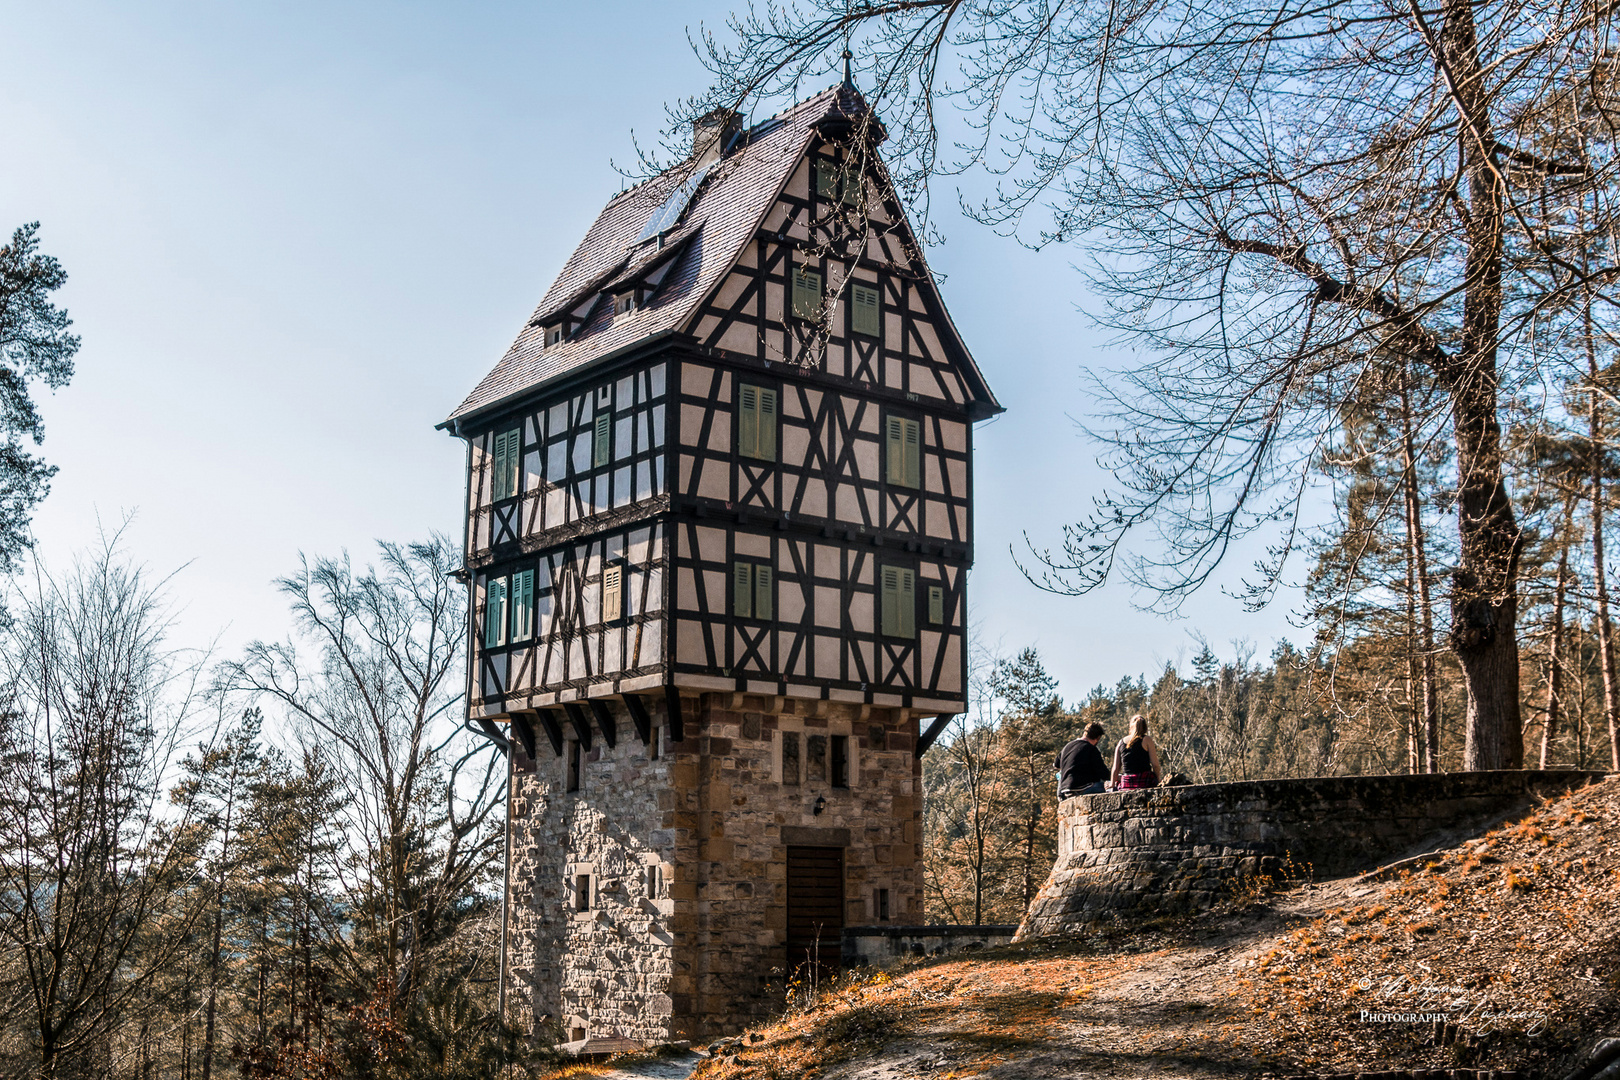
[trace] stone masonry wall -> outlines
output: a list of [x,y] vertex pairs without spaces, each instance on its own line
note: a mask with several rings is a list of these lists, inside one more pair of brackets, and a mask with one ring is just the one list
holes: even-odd
[[[786,965],[786,849],[788,845],[835,846],[845,849],[845,925],[874,923],[874,889],[889,888],[893,922],[921,920],[919,771],[913,755],[918,723],[891,710],[749,695],[707,694],[682,700],[684,741],[668,743],[667,716],[659,703],[652,720],[662,733],[660,757],[652,759],[618,704],[618,748],[607,748],[598,732],[583,764],[579,791],[565,791],[566,763],[542,740],[535,772],[516,776],[512,804],[513,852],[508,957],[511,994],[528,997],[535,1017],[556,1017],[568,1038],[621,1036],[647,1043],[727,1034],[778,1009]],[[831,787],[825,750],[827,734],[850,736],[849,787]],[[783,783],[783,735],[798,749],[799,784]],[[582,912],[576,882],[588,875],[592,892]],[[657,894],[648,896],[649,868]]]
[[1230,896],[1246,877],[1279,872],[1326,878],[1370,869],[1443,831],[1464,829],[1530,803],[1535,796],[1562,793],[1603,774],[1572,771],[1516,771],[1279,780],[1176,787],[1071,797],[1059,809],[1059,852],[1052,872],[1018,930],[1018,940],[1066,933],[1110,914],[1129,912],[1165,913],[1200,910]]

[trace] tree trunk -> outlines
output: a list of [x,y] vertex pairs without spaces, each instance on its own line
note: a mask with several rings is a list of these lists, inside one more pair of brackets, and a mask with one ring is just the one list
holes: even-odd
[[1564,626],[1564,614],[1568,576],[1568,560],[1575,496],[1566,497],[1548,654],[1548,679],[1546,701],[1546,716],[1538,767],[1547,769],[1553,743],[1557,731],[1562,692],[1562,657]]
[[1412,653],[1409,649],[1409,667],[1416,666],[1421,690],[1421,711],[1422,771],[1432,773],[1439,772],[1439,726],[1431,599],[1426,547],[1426,535],[1422,520],[1417,474],[1417,457],[1413,431],[1410,392],[1410,368],[1403,365],[1401,391],[1403,450],[1403,481],[1408,553],[1408,604],[1417,608],[1416,665],[1411,665]]
[[1444,0],[1439,55],[1458,109],[1469,187],[1465,233],[1467,242],[1461,349],[1441,375],[1449,388],[1458,458],[1458,518],[1461,560],[1452,577],[1452,646],[1463,672],[1467,703],[1464,767],[1470,770],[1511,769],[1523,766],[1516,631],[1518,562],[1523,540],[1505,487],[1500,440],[1497,346],[1502,307],[1503,242],[1506,199],[1504,180],[1495,161],[1496,143],[1487,126],[1488,111],[1471,4],[1468,0]]
[[1620,770],[1620,723],[1617,719],[1617,687],[1612,623],[1609,616],[1604,547],[1604,521],[1606,510],[1603,476],[1605,460],[1601,410],[1599,400],[1599,371],[1595,348],[1591,311],[1591,297],[1587,292],[1584,325],[1589,381],[1588,395],[1589,457],[1591,486],[1593,570],[1596,599],[1600,665],[1602,674],[1604,715],[1609,729],[1613,767]]

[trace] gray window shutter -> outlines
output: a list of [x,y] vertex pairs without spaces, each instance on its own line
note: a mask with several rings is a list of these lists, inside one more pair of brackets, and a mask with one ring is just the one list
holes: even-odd
[[620,619],[622,615],[622,567],[616,564],[605,568],[603,575],[602,618],[603,622],[611,622]]
[[904,484],[914,488],[920,486],[920,425],[917,421],[904,420]]
[[885,566],[880,568],[880,633],[889,636],[897,636],[900,632],[899,594],[900,572],[898,568]]
[[759,456],[759,432],[760,428],[759,405],[759,390],[753,386],[744,384],[740,387],[739,400],[739,426],[738,451],[742,456],[755,457]]
[[835,198],[837,189],[837,167],[832,161],[824,159],[818,159],[815,164],[815,188],[818,196],[829,199]]
[[758,398],[757,457],[773,462],[777,460],[776,436],[777,432],[777,390],[759,389]]
[[600,411],[595,418],[594,439],[593,466],[600,467],[609,464],[611,460],[611,452],[610,443],[612,418],[610,413]]
[[733,616],[741,618],[751,618],[753,614],[753,587],[752,564],[738,560],[734,565],[733,596]]
[[873,336],[880,336],[879,294],[877,289],[854,283],[851,290],[852,316],[852,332]]
[[897,603],[898,611],[898,622],[897,637],[915,637],[915,621],[914,571],[909,569],[900,569],[898,573]]
[[944,623],[944,606],[943,589],[939,586],[930,586],[928,592],[928,616],[930,624],[939,625]]
[[901,484],[905,483],[904,458],[904,420],[892,416],[887,418],[885,425],[886,480],[892,484]]
[[817,271],[795,268],[792,273],[792,313],[795,317],[814,320],[820,318],[822,311],[822,275]]
[[753,567],[754,583],[754,617],[761,620],[771,620],[773,616],[773,570],[769,565],[757,564]]

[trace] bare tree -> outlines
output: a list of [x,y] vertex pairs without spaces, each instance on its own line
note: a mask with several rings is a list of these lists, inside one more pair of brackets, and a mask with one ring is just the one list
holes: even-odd
[[380,545],[380,568],[357,571],[345,559],[306,561],[301,572],[278,583],[291,602],[302,642],[252,643],[241,660],[222,665],[215,687],[229,698],[244,697],[289,720],[305,748],[329,768],[345,808],[344,842],[328,871],[353,927],[327,926],[327,942],[345,961],[351,986],[387,988],[377,1008],[399,1023],[426,982],[432,951],[456,931],[462,899],[490,874],[500,846],[499,816],[505,762],[459,726],[466,591],[453,577],[460,558],[452,541],[437,536],[427,544]]
[[[1607,119],[1608,9],[1587,1],[1519,0],[1484,7],[1465,1],[1135,0],[1098,6],[1036,0],[815,0],[734,18],[726,35],[705,35],[699,46],[717,80],[708,95],[675,109],[676,118],[784,90],[831,67],[846,39],[888,127],[896,188],[917,203],[938,176],[979,166],[1003,181],[977,215],[1036,244],[1077,239],[1094,242],[1093,280],[1112,300],[1104,318],[1157,358],[1098,386],[1105,402],[1099,434],[1113,446],[1120,486],[1053,551],[1041,549],[1031,577],[1056,592],[1086,591],[1118,569],[1171,604],[1206,581],[1237,538],[1256,529],[1281,529],[1250,598],[1264,604],[1294,543],[1313,450],[1331,432],[1335,410],[1375,363],[1391,357],[1426,367],[1440,388],[1455,454],[1460,557],[1451,577],[1451,646],[1463,671],[1467,699],[1466,768],[1506,768],[1522,761],[1516,625],[1521,534],[1504,482],[1499,411],[1503,380],[1529,378],[1511,344],[1550,299],[1585,286],[1607,299],[1620,272],[1612,256],[1586,267],[1560,256],[1556,236],[1527,209],[1553,185],[1607,190],[1613,183],[1612,157],[1603,145],[1548,151],[1524,132],[1577,97]],[[1542,254],[1540,264],[1503,258],[1508,244]],[[961,124],[941,126],[942,104],[957,108]]]
[[7,1074],[46,1077],[103,1076],[120,1067],[115,1051],[119,1027],[183,947],[206,904],[206,890],[194,888],[195,854],[190,847],[189,806],[169,807],[164,779],[194,711],[201,658],[176,651],[167,641],[169,623],[160,591],[141,570],[121,562],[114,535],[60,578],[40,565],[10,600],[15,620],[0,640],[0,977],[9,983],[0,994],[15,1009],[3,1020],[18,1039],[2,1066]]

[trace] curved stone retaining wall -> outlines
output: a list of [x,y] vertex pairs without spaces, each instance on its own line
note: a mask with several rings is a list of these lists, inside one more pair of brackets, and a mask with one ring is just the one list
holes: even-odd
[[1530,803],[1534,796],[1560,794],[1605,774],[1568,770],[1292,779],[1189,786],[1071,797],[1059,809],[1059,850],[1054,868],[1018,931],[1017,940],[1063,933],[1115,912],[1165,913],[1202,910],[1233,894],[1247,877],[1283,872],[1328,879],[1370,869],[1441,833],[1468,829]]

